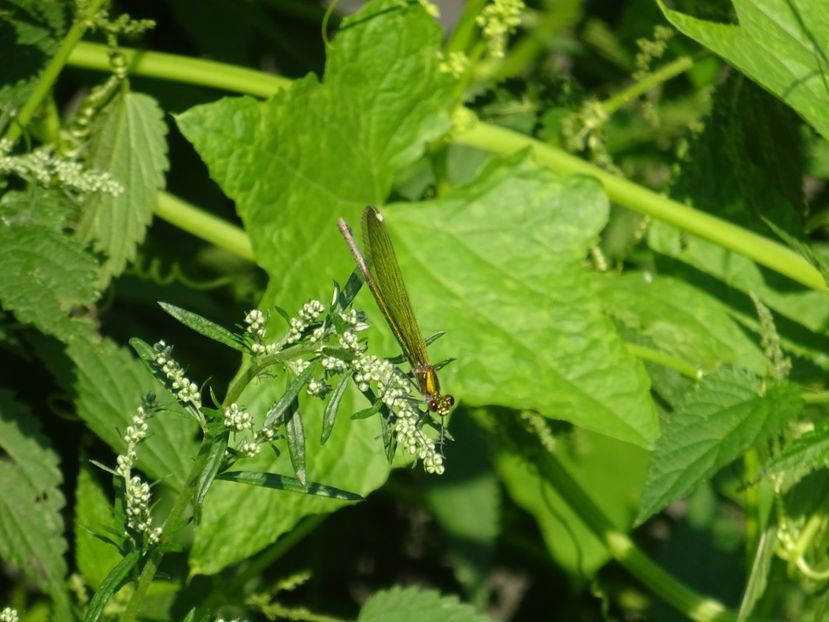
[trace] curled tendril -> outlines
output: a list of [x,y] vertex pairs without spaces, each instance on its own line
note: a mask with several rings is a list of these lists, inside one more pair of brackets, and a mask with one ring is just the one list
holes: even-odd
[[145,280],[149,280],[159,285],[166,286],[177,283],[194,290],[205,291],[220,288],[232,284],[235,280],[228,276],[217,277],[211,280],[196,280],[189,277],[183,272],[178,262],[172,262],[166,274],[162,260],[157,257],[143,257],[139,256],[124,272]]

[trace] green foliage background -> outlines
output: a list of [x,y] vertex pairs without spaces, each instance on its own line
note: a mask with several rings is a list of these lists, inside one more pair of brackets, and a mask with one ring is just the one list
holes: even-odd
[[[324,404],[303,396],[300,409],[308,480],[367,497],[364,502],[215,481],[199,509],[200,521],[182,528],[142,606],[147,619],[209,619],[216,614],[307,619],[543,619],[554,609],[562,619],[819,619],[825,609],[825,511],[827,324],[826,254],[829,105],[829,22],[817,2],[801,0],[734,1],[732,8],[689,1],[673,8],[638,0],[607,7],[578,2],[534,2],[503,59],[487,58],[474,20],[486,2],[457,3],[458,28],[447,28],[416,2],[370,0],[351,15],[334,12],[324,41],[323,7],[314,2],[112,3],[109,14],[156,19],[156,28],[119,44],[127,79],[112,80],[106,27],[88,28],[99,0],[77,10],[61,1],[4,0],[0,10],[0,77],[0,126],[14,156],[41,144],[121,183],[119,196],[82,190],[55,166],[47,183],[32,169],[0,161],[0,333],[5,376],[0,393],[0,557],[25,577],[0,597],[26,611],[23,619],[93,619],[95,589],[124,610],[132,588],[111,584],[114,567],[132,579],[145,560],[122,559],[101,535],[114,528],[111,480],[89,460],[111,465],[142,395],[153,389],[163,405],[139,454],[139,467],[156,485],[158,520],[187,492],[201,436],[191,417],[126,346],[130,337],[171,342],[190,376],[221,398],[239,368],[240,354],[175,324],[155,303],[164,300],[232,329],[250,308],[296,310],[311,297],[329,301],[332,280],[343,284],[355,266],[335,224],[340,216],[355,225],[365,204],[382,206],[424,335],[447,333],[429,348],[435,361],[455,359],[441,371],[441,382],[461,403],[450,419],[446,475],[427,477],[400,455],[387,461],[379,418],[349,419],[365,400],[349,390],[329,440],[319,444]],[[249,385],[239,401],[260,418],[285,391],[290,373]],[[390,357],[400,352],[368,292],[355,301],[369,317],[371,350]],[[292,476],[300,470],[285,443],[244,463],[245,470]],[[659,25],[677,30],[651,67],[638,67],[636,54]],[[465,51],[472,60],[468,74],[455,79],[440,66],[450,51]],[[86,587],[87,600],[68,589],[70,572]],[[284,319],[274,310],[268,328],[284,332]]]

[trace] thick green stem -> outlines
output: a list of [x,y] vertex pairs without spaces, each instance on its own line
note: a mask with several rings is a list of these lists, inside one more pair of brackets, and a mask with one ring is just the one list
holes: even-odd
[[315,346],[301,346],[294,347],[258,358],[252,363],[246,366],[231,383],[224,399],[223,404],[228,405],[237,401],[248,384],[261,374],[268,368],[277,363],[295,359],[304,354],[312,353],[316,351]]
[[456,143],[497,153],[508,154],[529,148],[540,162],[555,171],[566,175],[581,174],[596,178],[604,187],[611,200],[640,213],[648,215],[735,252],[815,290],[829,291],[821,273],[796,252],[759,235],[707,213],[688,207],[627,179],[610,173],[562,150],[551,147],[517,132],[485,123],[478,123],[470,129],[459,132],[452,137]]
[[488,0],[467,0],[466,4],[459,20],[445,47],[447,53],[455,51],[468,52],[477,38],[477,31],[476,18],[486,5]]
[[188,232],[201,239],[213,244],[249,261],[255,261],[254,253],[249,238],[243,230],[172,195],[165,192],[160,192],[155,215],[184,231]]
[[[199,451],[186,481],[167,516],[161,536],[161,543],[169,542],[178,527],[184,513],[194,496],[199,479],[210,457],[210,452],[205,450],[215,441],[210,433],[206,432]],[[150,555],[141,572],[134,592],[121,618],[121,622],[132,622],[137,619],[147,593],[154,579],[164,554],[163,550],[156,547]]]
[[633,355],[642,360],[649,361],[674,370],[686,377],[693,380],[699,380],[704,373],[702,369],[697,368],[692,365],[658,350],[627,342],[626,347]]
[[692,620],[699,622],[723,622],[737,619],[735,615],[730,612],[719,602],[702,596],[680,582],[645,555],[625,533],[618,530],[566,470],[556,457],[548,453],[540,453],[535,461],[541,475],[569,505],[592,532],[607,548],[613,558],[660,598]]
[[[291,84],[291,80],[283,77],[233,65],[171,54],[144,51],[122,47],[118,49],[126,57],[129,75],[141,76],[192,84],[245,93],[263,97],[268,97]],[[69,64],[79,67],[104,71],[109,70],[109,54],[107,46],[86,42],[80,42],[69,57]]]
[[31,94],[7,129],[5,138],[13,143],[19,138],[23,130],[29,123],[45,98],[49,93],[74,49],[90,25],[89,21],[99,10],[106,0],[91,0],[86,6],[86,13],[76,17],[70,29],[64,38],[57,52],[50,60],[40,77]]

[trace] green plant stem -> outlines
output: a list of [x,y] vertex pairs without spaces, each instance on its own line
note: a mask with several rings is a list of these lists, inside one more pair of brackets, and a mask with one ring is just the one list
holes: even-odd
[[230,384],[226,395],[223,401],[224,406],[236,402],[248,384],[261,374],[268,368],[275,364],[294,359],[300,356],[308,353],[315,352],[314,346],[297,346],[258,358],[251,362],[241,370]]
[[829,391],[823,391],[821,392],[810,392],[802,394],[802,398],[805,404],[825,404],[829,403]]
[[455,51],[468,52],[472,45],[477,39],[477,31],[476,18],[486,5],[489,0],[467,0],[461,15],[457,24],[445,47],[445,52],[447,53]]
[[[150,52],[128,48],[119,48],[126,58],[129,74],[198,85],[264,97],[268,97],[291,84],[291,80],[283,77],[229,64],[158,52]],[[104,71],[110,71],[108,46],[87,42],[79,42],[67,60],[73,66]]]
[[509,154],[529,148],[540,162],[556,172],[566,175],[581,174],[595,177],[604,187],[611,200],[633,210],[655,218],[748,258],[815,290],[829,292],[820,272],[795,251],[712,215],[686,206],[624,178],[610,173],[562,150],[544,144],[518,132],[480,122],[469,129],[459,131],[452,137],[456,143],[496,153]]
[[680,582],[645,555],[624,532],[619,531],[583,490],[554,455],[545,452],[538,454],[536,463],[542,476],[571,507],[585,524],[606,547],[614,559],[660,598],[692,620],[699,622],[722,622],[735,620],[736,616],[718,602],[700,595]]
[[86,6],[86,14],[77,16],[56,53],[51,59],[42,73],[31,94],[19,111],[15,118],[6,131],[5,138],[13,143],[20,137],[24,128],[28,125],[44,99],[48,95],[75,47],[79,42],[89,26],[89,19],[96,14],[106,0],[90,0]]
[[160,192],[155,215],[177,227],[249,261],[254,261],[254,254],[249,237],[243,230],[168,193]]
[[691,69],[695,63],[690,56],[684,56],[647,75],[640,80],[601,103],[603,109],[606,115],[610,116],[623,106],[657,86]]
[[[167,516],[160,540],[162,544],[169,542],[172,536],[178,528],[184,512],[193,498],[201,475],[211,454],[207,449],[214,441],[214,436],[206,430],[199,451],[186,481]],[[163,550],[156,547],[150,554],[141,572],[134,592],[121,618],[121,622],[132,622],[137,619],[147,593],[153,581],[164,554]]]
[[699,380],[704,373],[702,369],[697,368],[690,364],[657,350],[636,344],[630,343],[626,343],[626,347],[633,355],[642,360],[649,361],[668,368],[673,369],[689,379],[695,380]]

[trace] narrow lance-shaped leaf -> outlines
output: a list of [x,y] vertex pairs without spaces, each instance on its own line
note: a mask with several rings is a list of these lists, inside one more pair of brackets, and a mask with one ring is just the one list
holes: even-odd
[[281,422],[302,388],[308,381],[313,373],[314,369],[313,363],[295,377],[289,386],[286,392],[271,408],[268,412],[263,424],[263,428],[277,427]]
[[243,340],[238,335],[215,323],[195,313],[164,302],[157,303],[169,314],[187,327],[200,334],[234,349],[243,352],[248,352]]
[[103,612],[104,608],[111,597],[122,585],[140,559],[141,555],[140,551],[134,550],[125,556],[109,573],[91,600],[83,622],[96,622],[100,617]]
[[231,471],[219,475],[217,479],[255,486],[332,498],[353,501],[360,501],[365,500],[361,495],[334,487],[313,482],[304,483],[296,478],[265,472],[241,471]]
[[323,416],[323,422],[320,441],[322,445],[327,441],[333,429],[339,407],[351,377],[351,373],[345,373],[340,380],[325,408]]
[[285,429],[287,440],[289,454],[294,471],[298,479],[304,487],[306,482],[305,432],[299,410],[299,404],[298,399],[294,398],[289,407],[285,424]]
[[229,435],[229,431],[224,431],[213,438],[209,446],[203,450],[209,452],[209,456],[204,469],[199,477],[196,490],[194,497],[194,523],[199,524],[201,517],[201,507],[205,497],[218,473],[224,459],[225,453],[228,443]]

